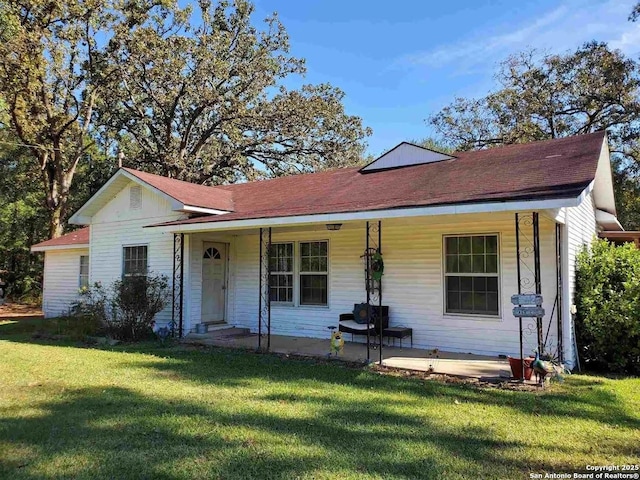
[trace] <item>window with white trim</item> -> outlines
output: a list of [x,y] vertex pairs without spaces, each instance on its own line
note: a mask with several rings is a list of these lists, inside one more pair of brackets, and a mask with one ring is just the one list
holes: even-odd
[[127,246],[123,247],[123,276],[127,276],[146,275],[148,266],[147,261],[147,254],[148,250],[146,245],[140,245],[138,246]]
[[300,260],[299,281],[300,305],[328,305],[328,241],[315,241],[313,242],[300,242]]
[[270,279],[269,283],[270,289],[270,299],[272,302],[293,303],[293,294],[294,288],[293,284],[294,276],[294,243],[272,243],[270,251]]
[[445,313],[495,316],[499,316],[499,268],[498,235],[488,235],[444,236]]
[[79,274],[79,287],[84,288],[89,286],[89,255],[80,255]]

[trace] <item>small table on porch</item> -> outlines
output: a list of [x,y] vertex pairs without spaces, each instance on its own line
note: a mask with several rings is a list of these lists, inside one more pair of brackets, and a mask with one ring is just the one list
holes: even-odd
[[412,328],[404,327],[391,327],[383,329],[382,335],[387,337],[387,343],[389,338],[389,337],[394,338],[393,343],[395,347],[395,340],[397,337],[400,341],[400,348],[402,348],[402,339],[406,337],[410,337],[411,341],[411,348],[413,347],[412,332]]

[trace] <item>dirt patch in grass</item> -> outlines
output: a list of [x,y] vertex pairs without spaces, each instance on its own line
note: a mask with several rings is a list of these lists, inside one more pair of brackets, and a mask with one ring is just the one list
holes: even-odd
[[365,365],[359,362],[347,361],[334,357],[318,357],[295,354],[288,354],[273,353],[269,354],[285,359],[295,359],[309,361],[315,364],[338,364],[343,367],[351,369],[363,369],[367,368],[382,375],[418,379],[428,381],[433,381],[448,384],[468,385],[473,387],[508,390],[538,392],[543,390],[539,385],[533,382],[527,382],[523,383],[516,380],[492,378],[480,378],[442,374],[384,366],[380,366],[376,364]]
[[456,384],[473,386],[483,388],[523,391],[530,391],[535,392],[544,390],[538,384],[531,382],[527,382],[523,383],[517,380],[488,378],[487,379],[470,377],[457,376],[396,368],[392,367],[373,365],[372,370],[378,372],[379,374],[406,378],[415,378],[423,380],[434,381],[449,384]]
[[13,303],[6,303],[0,306],[0,320],[4,319],[26,317],[41,317],[43,314],[42,310],[37,306]]

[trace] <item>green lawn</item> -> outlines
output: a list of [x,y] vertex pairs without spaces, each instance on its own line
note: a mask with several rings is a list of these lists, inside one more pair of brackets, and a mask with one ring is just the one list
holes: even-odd
[[528,479],[530,472],[577,470],[593,465],[638,463],[640,454],[640,379],[613,380],[578,375],[541,393],[487,389],[381,375],[368,370],[217,349],[197,351],[151,344],[97,349],[32,338],[26,321],[0,323],[0,478],[147,478],[151,479],[206,478],[355,478],[501,478]]

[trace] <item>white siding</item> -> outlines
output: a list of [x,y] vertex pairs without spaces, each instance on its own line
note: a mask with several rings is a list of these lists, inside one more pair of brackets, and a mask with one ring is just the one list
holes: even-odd
[[571,319],[570,308],[574,303],[576,256],[584,247],[592,242],[597,234],[598,228],[596,223],[595,210],[592,194],[588,194],[579,206],[567,209],[566,217],[567,277],[566,282],[568,294],[564,303],[565,325],[563,339],[566,363],[571,369],[575,364],[575,352],[573,346],[574,338],[573,323]]
[[[389,220],[382,221],[383,243],[382,248],[385,264],[385,273],[383,279],[383,304],[390,306],[390,321],[392,325],[402,325],[414,328],[414,346],[483,354],[517,354],[519,349],[518,321],[511,314],[510,296],[517,292],[516,257],[514,215],[505,213],[491,214],[462,215]],[[329,232],[322,228],[316,231],[298,231],[286,233],[273,229],[273,242],[329,239],[330,264],[329,303],[328,307],[288,307],[272,305],[272,333],[277,334],[318,337],[329,337],[328,326],[337,324],[339,314],[351,311],[354,303],[365,301],[364,270],[360,257],[365,249],[365,223],[344,224],[340,231]],[[501,289],[501,318],[483,318],[443,314],[443,283],[442,250],[443,234],[498,233],[500,237]],[[234,265],[235,273],[235,324],[257,331],[258,291],[258,235],[236,236]],[[556,291],[554,221],[541,215],[542,284],[546,310],[550,316]],[[525,346],[525,354],[531,353],[535,347],[535,335]]]
[[80,256],[85,255],[89,255],[89,249],[54,250],[45,252],[43,290],[43,311],[46,318],[55,317],[68,314],[71,304],[78,300],[80,264]]
[[[518,322],[511,314],[510,295],[517,293],[514,213],[492,213],[383,220],[382,224],[385,273],[383,280],[383,303],[390,306],[391,325],[402,325],[414,328],[414,346],[483,354],[518,354],[519,345]],[[350,222],[337,232],[329,232],[321,225],[311,228],[273,228],[273,241],[329,240],[329,305],[325,307],[300,307],[272,306],[272,333],[325,338],[329,333],[328,326],[337,324],[339,314],[351,311],[354,303],[365,302],[364,269],[360,258],[365,248],[365,222]],[[148,245],[148,270],[172,277],[173,257],[173,235],[144,226],[180,218],[182,214],[172,211],[169,201],[144,188],[141,209],[130,209],[129,189],[125,188],[92,218],[90,282],[100,281],[107,285],[122,275],[122,247],[128,245]],[[500,271],[501,313],[499,318],[484,318],[444,314],[442,252],[444,234],[498,233],[500,240]],[[185,235],[184,307],[185,331],[191,330],[201,321],[202,263],[203,242],[222,242],[228,245],[228,284],[226,304],[227,323],[257,330],[258,294],[258,236],[255,231],[250,234],[239,232]],[[541,214],[542,285],[546,311],[545,330],[549,322],[556,293],[554,220]],[[531,353],[535,347],[535,334],[525,344],[525,354]],[[170,320],[171,304],[158,317],[159,322]],[[592,236],[581,226],[580,238],[588,242]],[[575,210],[588,219],[588,209],[582,205]],[[578,238],[576,231],[568,229],[570,239]],[[568,224],[575,213],[568,212]],[[74,281],[77,286],[77,270]]]
[[[142,206],[138,209],[130,209],[129,187],[122,190],[92,218],[91,229],[90,283],[99,281],[108,286],[122,275],[123,246],[134,245],[148,245],[148,268],[150,272],[167,275],[171,284],[173,267],[173,235],[169,233],[161,233],[156,229],[143,227],[153,224],[183,218],[181,214],[172,211],[170,203],[164,198],[145,188],[142,189]],[[169,322],[171,314],[170,298],[168,307],[158,315],[158,322]],[[185,312],[189,308],[187,296],[185,298]],[[185,279],[188,274],[188,268],[185,272]]]
[[402,143],[380,157],[372,163],[363,168],[363,171],[372,171],[380,169],[393,168],[410,165],[415,165],[435,162],[452,159],[453,157],[424,148],[406,143]]

